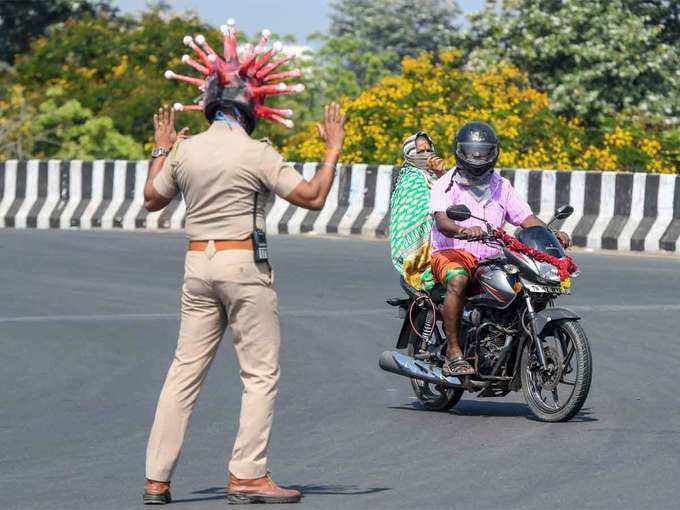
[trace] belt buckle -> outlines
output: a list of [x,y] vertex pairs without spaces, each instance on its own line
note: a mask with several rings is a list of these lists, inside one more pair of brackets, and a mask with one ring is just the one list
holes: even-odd
[[207,245],[205,249],[205,253],[208,258],[208,259],[212,259],[216,253],[217,251],[214,240],[209,240]]

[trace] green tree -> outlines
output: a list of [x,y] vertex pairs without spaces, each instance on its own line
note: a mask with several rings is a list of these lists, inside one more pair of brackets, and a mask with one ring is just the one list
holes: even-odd
[[[529,74],[533,86],[550,93],[552,108],[558,112],[580,116],[589,123],[597,124],[606,116],[619,112],[632,112],[656,115],[660,117],[677,116],[680,109],[679,94],[680,80],[676,70],[680,67],[678,39],[666,42],[667,29],[653,21],[647,13],[655,12],[655,4],[665,4],[669,10],[678,10],[668,2],[635,2],[629,0],[489,0],[484,12],[471,16],[472,25],[468,42],[471,52],[468,65],[472,68],[493,65],[505,59]],[[677,30],[671,22],[669,31]]]
[[656,27],[660,29],[659,37],[662,41],[672,45],[677,44],[680,39],[680,3],[675,0],[626,0],[625,5],[638,15],[643,17],[647,26],[652,27]]
[[[216,38],[219,33],[193,16],[167,16],[158,10],[144,12],[141,18],[100,16],[71,20],[51,28],[49,36],[38,38],[27,53],[18,57],[15,65],[17,80],[32,94],[40,94],[49,86],[59,86],[68,97],[74,98],[95,114],[112,118],[116,130],[131,135],[138,141],[150,141],[152,137],[152,116],[161,103],[170,104],[178,100],[186,100],[197,96],[197,90],[186,84],[166,80],[163,75],[166,69],[182,70],[181,56],[187,50],[182,44],[182,38],[187,34],[204,33],[207,37]],[[198,115],[187,115],[182,117],[193,130],[201,129],[204,125]]]
[[145,156],[141,146],[131,137],[120,133],[114,127],[112,119],[104,115],[95,116],[90,109],[84,107],[78,100],[65,97],[64,91],[58,87],[51,87],[44,92],[42,102],[36,108],[25,98],[23,89],[17,86],[12,88],[9,101],[0,101],[0,158],[5,159],[15,158],[22,159],[30,157],[39,158],[74,159],[141,159]]
[[122,134],[115,129],[113,119],[103,115],[94,116],[91,110],[82,106],[77,99],[65,99],[64,92],[55,86],[46,92],[47,100],[40,104],[35,115],[31,120],[31,131],[34,135],[33,153],[37,156],[61,159],[141,159],[145,156],[142,147],[132,137]]
[[401,60],[407,56],[416,56],[422,51],[428,51],[436,57],[440,51],[460,45],[460,30],[456,22],[461,12],[455,0],[424,0],[417,2],[406,0],[335,0],[331,6],[329,35],[314,34],[311,38],[324,43],[316,53],[313,74],[318,81],[320,104],[346,95],[354,98],[364,88],[378,82],[382,77],[399,71]]
[[[461,12],[455,0],[422,0],[418,2],[407,0],[335,0],[331,5],[329,45],[325,48],[329,54],[342,59],[344,64],[356,74],[360,85],[374,82],[381,77],[378,68],[383,68],[385,72],[394,73],[400,70],[401,60],[406,56],[415,56],[424,51],[437,55],[440,50],[456,46],[460,40],[458,34],[459,30],[456,21]],[[336,38],[340,40],[339,44],[333,42]]]
[[[501,143],[499,165],[503,167],[606,170],[611,171],[642,171],[676,173],[680,171],[678,156],[678,131],[662,125],[649,127],[639,120],[621,118],[613,125],[594,128],[583,125],[578,118],[568,119],[551,111],[548,95],[531,87],[526,74],[505,63],[484,71],[462,68],[459,64],[460,53],[443,51],[437,63],[426,52],[416,59],[410,57],[404,58],[402,73],[384,77],[378,84],[364,90],[355,98],[345,99],[344,106],[349,113],[342,159],[346,163],[399,163],[402,158],[401,143],[407,135],[421,129],[427,131],[440,147],[451,142],[459,126],[477,119],[492,124],[499,135]],[[289,138],[284,149],[287,157],[294,161],[319,161],[325,150],[323,142],[314,135],[314,126],[308,125],[306,131]],[[445,149],[443,154],[448,164],[453,165],[455,158]]]
[[[190,75],[197,75],[194,71],[181,62],[182,55],[191,51],[181,43],[185,35],[203,34],[217,50],[221,46],[222,34],[189,12],[181,15],[170,14],[162,4],[143,13],[140,18],[102,15],[71,20],[51,28],[49,37],[41,37],[34,41],[28,53],[17,57],[15,77],[31,96],[42,94],[47,87],[57,86],[95,114],[112,118],[116,131],[130,135],[149,150],[153,139],[152,116],[161,104],[189,103],[201,94],[196,88],[185,83],[164,79],[164,72],[168,69]],[[308,118],[309,102],[313,95],[306,93],[300,96],[275,98],[271,104],[296,108],[296,120]],[[203,130],[207,124],[202,115],[195,113],[183,113],[178,116],[179,127],[189,126],[192,132]],[[267,136],[279,142],[289,131],[262,121],[255,136]],[[240,40],[245,42],[249,39],[242,34]]]
[[105,12],[114,12],[107,0],[1,0],[0,5],[0,61],[9,64],[13,63],[15,55],[27,50],[32,39],[45,33],[50,25],[70,19]]

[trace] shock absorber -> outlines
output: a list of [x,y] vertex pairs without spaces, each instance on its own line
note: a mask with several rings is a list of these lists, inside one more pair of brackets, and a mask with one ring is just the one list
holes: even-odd
[[428,345],[432,345],[432,336],[434,328],[434,324],[435,320],[434,313],[432,309],[428,309],[426,313],[425,321],[423,327],[422,334],[422,338],[424,342]]

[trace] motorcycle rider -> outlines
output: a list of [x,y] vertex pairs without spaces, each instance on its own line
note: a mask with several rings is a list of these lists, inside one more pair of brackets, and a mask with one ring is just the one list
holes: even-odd
[[435,284],[430,267],[430,241],[432,222],[430,211],[430,198],[432,185],[446,170],[442,159],[437,155],[431,138],[424,131],[419,131],[405,139],[403,146],[404,162],[391,198],[390,211],[390,250],[392,262],[395,268],[409,285],[419,290],[429,290]]
[[[459,326],[467,288],[472,279],[480,261],[498,255],[499,249],[481,243],[452,238],[452,236],[477,237],[485,233],[482,222],[473,218],[460,222],[452,221],[446,214],[446,210],[450,205],[463,204],[469,208],[473,215],[484,219],[495,227],[501,227],[507,221],[513,225],[528,228],[534,226],[545,226],[544,222],[534,215],[525,199],[517,192],[509,181],[493,170],[499,156],[500,145],[496,134],[492,127],[482,122],[471,122],[461,127],[455,137],[453,147],[457,165],[436,182],[432,189],[431,210],[434,220],[431,238],[432,252],[431,261],[434,278],[446,287],[447,293],[444,302],[443,315],[448,341],[446,356],[442,371],[445,376],[456,376],[474,374],[474,368],[464,359],[459,340]],[[566,248],[570,243],[570,237],[564,232],[557,232],[558,239]]]

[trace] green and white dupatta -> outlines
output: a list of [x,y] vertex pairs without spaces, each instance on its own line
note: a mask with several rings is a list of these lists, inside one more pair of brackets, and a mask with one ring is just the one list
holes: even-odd
[[390,240],[391,259],[394,266],[409,285],[420,290],[428,290],[432,288],[435,282],[431,271],[430,262],[431,247],[430,240],[432,225],[432,218],[430,214],[430,205],[431,189],[436,177],[414,166],[404,166],[400,173],[391,199]]

